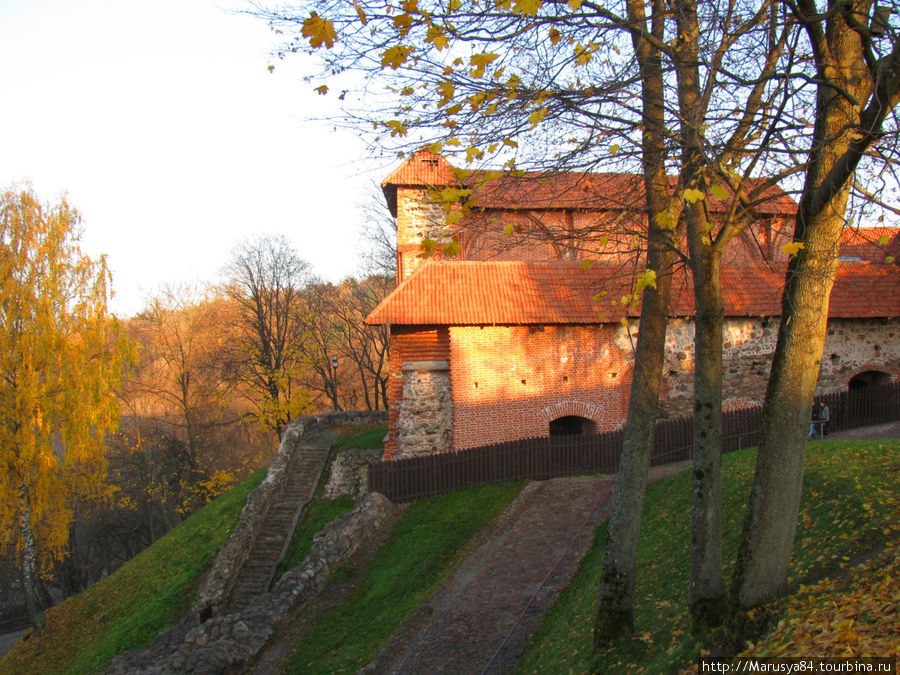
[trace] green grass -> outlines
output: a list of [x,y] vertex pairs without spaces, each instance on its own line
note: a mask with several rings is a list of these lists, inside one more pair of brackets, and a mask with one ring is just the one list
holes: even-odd
[[[668,673],[693,663],[704,645],[691,635],[687,605],[691,472],[684,472],[648,487],[638,554],[638,572],[635,593],[635,638],[624,641],[592,661],[592,630],[605,527],[600,527],[593,546],[572,582],[549,611],[517,665],[518,672],[629,672]],[[897,468],[900,461],[900,442],[817,442],[808,445],[803,496],[789,584],[792,591],[848,564],[854,555],[880,548],[896,533]],[[754,449],[724,456],[724,534],[723,549],[728,584],[753,473]]]
[[297,523],[291,543],[284,557],[279,564],[274,577],[277,580],[286,572],[303,561],[308,555],[312,545],[313,536],[329,523],[352,510],[354,506],[354,499],[349,496],[342,496],[335,499],[328,499],[318,496],[310,501],[305,517]]
[[207,505],[107,578],[46,612],[44,631],[21,641],[0,663],[0,673],[85,673],[102,669],[115,654],[145,646],[163,629],[180,619],[188,609],[199,585],[222,544],[232,531],[248,494],[264,477],[266,470],[260,470],[245,482]]
[[383,440],[387,432],[387,425],[366,425],[355,427],[355,429],[363,429],[362,431],[358,431],[344,437],[334,444],[333,450],[350,449],[383,449]]
[[417,502],[410,506],[371,564],[362,574],[355,587],[340,605],[317,616],[299,637],[288,672],[305,673],[355,672],[369,662],[403,624],[409,615],[425,601],[445,576],[456,554],[482,527],[493,520],[520,491],[522,483],[509,483],[501,485],[471,488]]
[[[279,564],[274,577],[277,580],[286,572],[303,561],[309,553],[312,543],[313,536],[329,523],[352,510],[354,506],[354,499],[349,496],[343,496],[333,499],[324,499],[324,485],[330,474],[330,464],[323,473],[321,480],[302,520],[298,523],[287,552]],[[387,432],[386,425],[356,425],[342,430],[342,437],[332,446],[333,454],[345,449],[383,449],[383,437]]]

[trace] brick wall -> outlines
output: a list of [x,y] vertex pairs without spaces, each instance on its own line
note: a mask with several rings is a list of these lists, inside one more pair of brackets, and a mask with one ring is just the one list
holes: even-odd
[[625,329],[617,324],[600,326],[513,326],[451,327],[450,351],[453,398],[454,447],[458,450],[503,440],[548,435],[549,421],[563,416],[574,415],[591,419],[600,431],[614,430],[624,421],[632,373],[630,347]]

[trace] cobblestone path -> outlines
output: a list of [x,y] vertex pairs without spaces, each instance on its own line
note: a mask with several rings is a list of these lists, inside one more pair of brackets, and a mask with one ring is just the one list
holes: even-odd
[[464,560],[451,578],[412,618],[369,669],[373,672],[418,673],[471,673],[508,671],[521,653],[527,638],[536,627],[543,614],[570,579],[591,542],[595,527],[607,514],[614,478],[587,477],[558,479],[529,484],[504,513],[478,547]]

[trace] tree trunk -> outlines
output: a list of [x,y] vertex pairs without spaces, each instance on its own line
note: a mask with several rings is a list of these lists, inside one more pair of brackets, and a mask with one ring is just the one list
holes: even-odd
[[766,602],[785,592],[800,502],[806,438],[826,332],[829,297],[832,288],[849,190],[848,185],[860,156],[877,135],[885,115],[897,102],[900,55],[897,43],[891,56],[878,62],[879,77],[873,78],[864,58],[865,51],[860,33],[847,23],[847,16],[866,17],[872,4],[869,0],[857,0],[821,19],[813,13],[802,17],[816,46],[818,77],[816,117],[809,163],[797,216],[794,240],[803,246],[790,261],[783,295],[780,327],[763,412],[762,432],[751,493],[733,578],[732,601],[737,609],[747,609]]
[[[717,226],[709,220],[705,199],[693,198],[685,201],[685,216],[695,299],[692,511],[691,516],[689,601],[694,631],[702,631],[721,623],[725,616],[725,588],[722,570],[722,488],[721,465],[722,427],[722,345],[723,307],[720,276],[722,242],[715,242]],[[692,0],[680,0],[674,4],[678,35],[675,59],[683,150],[681,180],[683,190],[697,190],[704,198],[708,191],[708,174],[703,133],[705,119],[698,51],[701,38],[696,3]]]
[[695,342],[692,513],[691,520],[689,601],[694,630],[701,631],[721,623],[725,617],[725,588],[722,570],[722,482],[721,460],[722,440],[722,340],[723,312],[720,276],[720,257],[715,251],[707,250],[704,258],[694,262],[693,273],[695,292]]
[[[628,413],[608,529],[608,539],[603,555],[594,638],[595,651],[603,648],[619,637],[633,632],[633,591],[635,582],[637,545],[658,407],[675,245],[675,226],[671,218],[657,218],[669,210],[669,187],[664,165],[665,147],[664,91],[659,51],[638,33],[633,33],[633,42],[641,69],[643,118],[642,158],[648,214],[648,243],[647,266],[656,273],[656,287],[646,287],[643,296]],[[645,29],[646,21],[643,0],[628,0],[629,18],[635,26]],[[658,37],[662,34],[664,5],[660,0],[653,0],[651,21],[653,34]]]
[[41,613],[42,609],[39,603],[39,597],[37,589],[38,576],[37,552],[31,522],[31,508],[27,486],[22,478],[19,482],[19,524],[21,539],[21,563],[23,587],[23,594],[29,619],[36,630],[40,631],[43,625]]

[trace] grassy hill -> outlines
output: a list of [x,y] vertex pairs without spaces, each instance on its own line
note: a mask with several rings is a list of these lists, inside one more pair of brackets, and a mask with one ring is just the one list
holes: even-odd
[[[760,635],[752,647],[760,653],[797,654],[792,645],[803,644],[806,653],[838,655],[852,649],[884,649],[885,624],[896,640],[897,619],[883,614],[881,598],[897,596],[896,544],[900,534],[896,479],[900,455],[900,442],[824,442],[810,444],[795,558],[790,581],[793,595],[759,613],[771,630]],[[246,494],[263,476],[259,475],[207,506],[107,579],[46,613],[47,629],[18,645],[0,664],[0,673],[75,673],[99,670],[117,653],[142,646],[185,611],[210,562],[235,523]],[[673,672],[694,662],[701,650],[717,647],[691,637],[686,609],[690,476],[685,472],[649,488],[639,558],[636,618],[640,635],[593,661],[590,634],[604,527],[574,581],[549,612],[519,664],[520,672]],[[411,505],[366,570],[357,570],[357,588],[337,606],[308,621],[292,639],[291,671],[301,672],[353,671],[365,665],[412,611],[446,575],[456,553],[515,496],[520,484],[468,489]],[[726,455],[725,560],[732,560],[752,474],[753,450]],[[309,517],[321,523],[350,505],[315,502]],[[831,617],[827,611],[838,599],[861,607],[857,615]],[[293,555],[302,556],[312,529],[300,527]],[[824,635],[822,644],[808,642],[813,634]],[[853,568],[861,560],[867,568]]]
[[193,597],[219,549],[234,527],[247,495],[264,478],[265,470],[260,470],[247,481],[201,509],[108,577],[45,613],[45,626],[40,634],[27,634],[0,663],[0,673],[86,673],[102,669],[116,654],[146,645],[162,630],[178,620],[189,608]]

